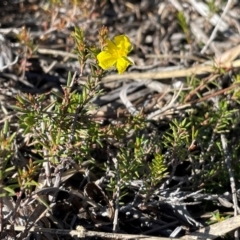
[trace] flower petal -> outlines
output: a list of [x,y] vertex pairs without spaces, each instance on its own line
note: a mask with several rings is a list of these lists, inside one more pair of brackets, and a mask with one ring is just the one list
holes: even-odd
[[117,35],[119,36],[115,36],[113,41],[112,41],[108,39],[106,40],[106,44],[102,52],[101,52],[97,55],[98,63],[101,68],[105,70],[107,70],[113,67],[117,67],[115,68],[117,69],[119,74],[123,73],[129,65],[134,64],[133,60],[127,57],[128,53],[132,50],[132,45],[128,37],[124,35]]
[[105,51],[106,50],[110,52],[118,51],[117,50],[117,48],[114,42],[108,39],[106,41]]
[[99,65],[102,69],[106,70],[112,67],[117,61],[117,60],[116,56],[115,56],[109,52],[107,51],[104,51],[100,52],[97,56],[97,60],[98,58]]
[[118,49],[120,49],[120,50],[125,52],[126,56],[132,49],[132,45],[128,37],[124,35],[119,35],[114,37],[114,41]]
[[122,74],[131,63],[126,57],[121,57],[120,59],[119,57],[116,63],[116,67],[118,71],[119,74]]

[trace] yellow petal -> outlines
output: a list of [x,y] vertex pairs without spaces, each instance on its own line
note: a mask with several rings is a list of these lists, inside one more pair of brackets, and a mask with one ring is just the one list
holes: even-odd
[[115,56],[109,52],[107,51],[104,51],[100,52],[97,56],[97,60],[98,58],[99,65],[102,69],[106,70],[112,67],[117,61],[117,60],[116,56]]
[[112,53],[116,51],[117,51],[117,47],[116,46],[112,41],[107,39],[106,42],[105,50],[107,50],[107,51]]
[[123,57],[120,58],[119,57],[116,63],[116,67],[118,71],[119,74],[122,74],[125,70],[126,72],[126,69],[131,63],[127,58]]
[[118,48],[122,51],[124,51],[126,55],[132,50],[132,45],[128,37],[124,35],[119,35],[114,37],[114,41],[117,47]]
[[105,70],[109,69],[112,67],[116,67],[116,70],[117,68],[119,74],[123,73],[130,64],[135,64],[132,60],[127,57],[128,53],[132,50],[132,45],[128,37],[124,35],[117,35],[119,36],[115,36],[113,41],[107,39],[106,44],[103,51],[98,54],[97,57],[99,64],[100,67]]

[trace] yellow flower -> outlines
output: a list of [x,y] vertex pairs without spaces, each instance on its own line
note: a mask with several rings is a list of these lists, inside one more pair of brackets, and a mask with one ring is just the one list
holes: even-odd
[[123,73],[129,65],[130,65],[134,64],[133,60],[132,60],[128,57],[127,56],[132,49],[132,45],[128,37],[124,35],[117,35],[119,36],[115,36],[113,41],[108,39],[106,41],[106,45],[103,51],[101,51],[97,56],[97,60],[98,58],[99,65],[102,69],[107,70],[113,67],[117,69],[119,74]]

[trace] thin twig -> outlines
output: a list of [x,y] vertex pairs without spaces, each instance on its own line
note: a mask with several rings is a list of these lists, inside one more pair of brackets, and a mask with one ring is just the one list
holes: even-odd
[[4,66],[0,67],[0,72],[4,70],[5,69],[9,68],[11,66],[15,65],[17,62],[19,58],[19,56],[16,56],[14,60],[14,61],[11,62]]
[[226,219],[225,220],[211,225],[201,229],[188,235],[181,237],[182,240],[212,240],[218,238],[218,237],[226,234],[236,229],[240,226],[240,215],[234,217]]
[[113,232],[116,232],[118,229],[118,222],[119,206],[120,190],[120,178],[119,169],[118,160],[115,158],[113,158],[114,166],[116,170],[116,178],[117,182],[116,187],[116,196],[115,207],[115,211],[113,225]]
[[[231,162],[232,162],[232,158],[229,152],[227,142],[226,136],[223,134],[221,134],[221,139],[223,150],[225,157],[225,163],[228,170],[229,175],[230,179],[230,183],[232,194],[233,203],[234,207],[234,216],[237,216],[239,212],[238,202],[236,192],[236,186],[234,178],[234,174],[233,174]],[[234,234],[235,236],[235,240],[238,240],[239,238],[239,232],[236,230]]]
[[201,51],[201,54],[204,54],[207,49],[215,37],[220,25],[220,23],[226,14],[229,9],[230,5],[232,4],[232,0],[228,0],[228,1],[223,12],[214,29],[212,32],[212,33],[208,41],[205,45]]
[[[103,83],[112,82],[117,80],[128,79],[142,79],[140,80],[147,79],[168,79],[184,77],[191,76],[195,76],[204,74],[209,73],[213,73],[217,72],[216,66],[215,66],[214,62],[209,62],[208,65],[197,65],[189,68],[169,71],[168,70],[164,71],[154,72],[145,72],[141,73],[135,72],[127,73],[119,75],[120,74],[115,74],[109,75],[103,78],[102,81]],[[232,68],[240,67],[240,59],[239,59],[232,62],[231,65]],[[225,69],[229,69],[229,63],[226,67]],[[221,69],[225,67],[224,65],[221,65]]]
[[[212,240],[229,232],[239,227],[240,225],[240,215],[234,217],[226,219],[224,221],[217,223],[211,225],[201,229],[196,232],[184,236],[180,238],[153,237],[145,235],[137,235],[117,233],[112,233],[93,231],[88,231],[79,225],[76,230],[69,230],[55,229],[36,227],[29,229],[29,232],[36,232],[49,233],[57,235],[64,235],[77,236],[78,238],[95,237],[99,237],[115,239],[128,239],[161,240]],[[16,225],[12,226],[7,224],[6,229],[13,229],[16,231],[24,231],[26,227]]]
[[64,51],[57,50],[51,49],[39,48],[37,49],[38,53],[43,54],[54,55],[58,56],[67,57],[75,59],[78,59],[77,55],[75,54]]
[[[33,232],[50,233],[56,235],[69,235],[73,237],[76,236],[79,238],[83,238],[84,239],[87,237],[98,237],[114,239],[130,239],[159,240],[182,240],[179,238],[173,238],[157,237],[153,237],[145,235],[128,234],[116,233],[111,233],[95,231],[88,231],[79,225],[76,230],[70,230],[54,229],[48,228],[34,227],[30,229],[29,228],[29,232]],[[24,231],[25,227],[24,226],[20,226],[14,225],[13,228],[16,231]],[[12,225],[8,225],[7,224],[6,229],[12,229]],[[189,240],[191,240],[190,237]]]

